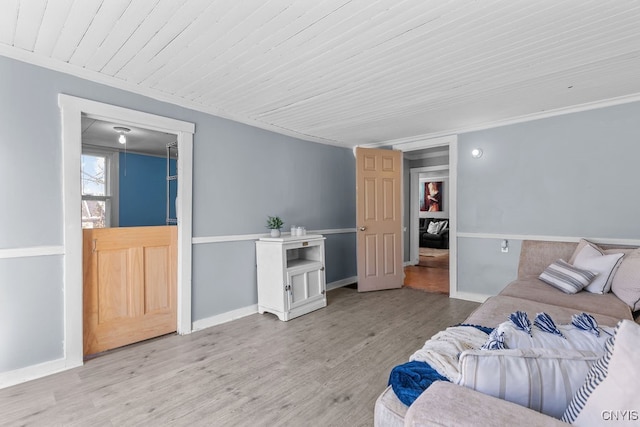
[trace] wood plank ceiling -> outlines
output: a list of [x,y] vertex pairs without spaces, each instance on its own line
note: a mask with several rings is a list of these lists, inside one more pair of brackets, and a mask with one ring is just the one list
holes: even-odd
[[484,124],[561,108],[640,93],[640,1],[631,0],[450,0],[58,0],[3,0],[0,9],[0,53],[203,111],[308,140],[346,146],[383,142],[421,135],[442,135]]

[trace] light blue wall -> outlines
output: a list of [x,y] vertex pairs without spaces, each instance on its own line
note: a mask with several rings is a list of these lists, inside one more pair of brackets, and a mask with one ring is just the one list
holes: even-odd
[[0,211],[0,249],[35,246],[62,245],[61,149],[60,138],[61,130],[56,96],[45,96],[51,93],[50,84],[42,73],[33,67],[15,66],[20,64],[0,56],[0,121],[1,125],[0,140],[0,186],[3,207]]
[[[0,248],[22,248],[34,246],[62,246],[62,202],[61,127],[58,94],[62,93],[195,123],[193,185],[193,236],[200,237],[266,232],[264,225],[267,215],[281,215],[288,225],[303,225],[310,229],[355,228],[355,161],[352,150],[302,141],[59,73],[0,56],[0,120],[2,124],[2,154],[0,158],[0,178],[4,208],[0,210]],[[62,296],[63,286],[62,256],[0,259],[0,347],[4,348],[0,366],[0,373],[57,359],[62,356],[63,318]],[[255,248],[252,241],[193,245],[193,321],[257,303],[255,284]],[[356,275],[354,235],[327,235],[327,278],[338,280]]]
[[[166,208],[167,198],[166,187],[167,181],[166,158],[121,152],[119,156],[119,226],[123,227],[138,226],[149,226],[166,225]],[[175,181],[171,181],[170,191],[170,217],[175,219]],[[175,174],[176,160],[170,159],[170,173]]]
[[517,277],[517,268],[521,245],[521,241],[515,240],[509,240],[509,252],[505,253],[501,252],[502,239],[480,238],[463,238],[459,237],[457,258],[458,262],[457,276],[458,286],[458,291],[484,295],[496,295],[509,283]]
[[63,357],[63,294],[62,290],[63,280],[62,256],[40,256],[25,258],[0,259],[0,372],[7,371]]
[[[638,160],[640,156],[640,103],[628,104],[566,115],[459,135],[458,188],[458,232],[521,235],[640,239],[638,220],[640,200],[637,196],[638,176]],[[507,284],[507,279],[515,278],[518,248],[507,255],[499,252],[500,240],[470,238],[458,238],[458,290],[493,295]],[[481,159],[473,159],[469,152],[476,147],[482,148],[484,153]]]

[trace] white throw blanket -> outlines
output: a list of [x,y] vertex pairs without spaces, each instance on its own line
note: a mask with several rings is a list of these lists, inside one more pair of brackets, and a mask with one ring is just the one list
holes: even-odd
[[419,361],[426,362],[441,375],[452,381],[456,380],[459,374],[458,357],[462,351],[474,349],[479,349],[486,341],[489,335],[472,326],[454,326],[446,329],[438,333],[425,342],[424,346],[410,357],[410,361]]

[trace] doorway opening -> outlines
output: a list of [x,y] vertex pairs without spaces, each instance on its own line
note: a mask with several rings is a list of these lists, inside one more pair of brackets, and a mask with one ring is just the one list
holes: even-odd
[[[405,283],[421,283],[427,291],[446,293],[455,298],[457,294],[457,281],[456,258],[457,250],[456,233],[457,137],[456,135],[427,140],[415,141],[394,145],[392,148],[403,152],[404,186],[403,217],[406,231],[404,235],[405,241]],[[441,195],[436,198],[439,206],[435,208],[430,205],[428,197],[431,193],[436,191]]]
[[176,332],[176,317],[177,237],[175,208],[177,176],[176,166],[177,154],[176,135],[97,119],[82,114],[82,149],[81,168],[83,248],[83,345],[85,357],[163,335]]
[[177,166],[181,173],[177,190],[180,195],[177,210],[177,332],[181,334],[190,333],[192,329],[191,316],[191,250],[192,228],[192,161],[194,124],[190,123],[129,109],[61,94],[58,100],[61,111],[62,133],[64,244],[64,287],[63,291],[65,312],[64,366],[68,368],[83,365],[83,294],[81,210],[79,208],[82,202],[81,191],[78,181],[81,171],[82,137],[82,115],[108,122],[116,122],[123,126],[148,129],[175,135],[180,155]]
[[[449,278],[449,167],[449,154],[448,147],[436,147],[404,154],[410,173],[409,192],[409,211],[411,228],[410,239],[410,256],[409,264],[405,268],[405,286],[430,292],[449,294],[450,287]],[[417,226],[417,236],[414,230]]]

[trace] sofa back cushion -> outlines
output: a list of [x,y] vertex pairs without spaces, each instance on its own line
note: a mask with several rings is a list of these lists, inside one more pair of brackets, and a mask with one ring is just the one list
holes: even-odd
[[[523,240],[520,255],[518,269],[518,279],[533,276],[538,277],[550,264],[559,259],[569,260],[571,265],[575,257],[573,256],[578,246],[578,242],[563,242],[543,241]],[[599,244],[598,247],[603,250],[605,254],[610,254],[616,252],[628,253],[632,251],[633,247],[621,245],[613,245]]]
[[518,268],[518,278],[522,278],[530,276],[538,276],[551,264],[559,259],[569,260],[577,247],[577,243],[571,242],[558,242],[542,241],[524,240],[522,244]]

